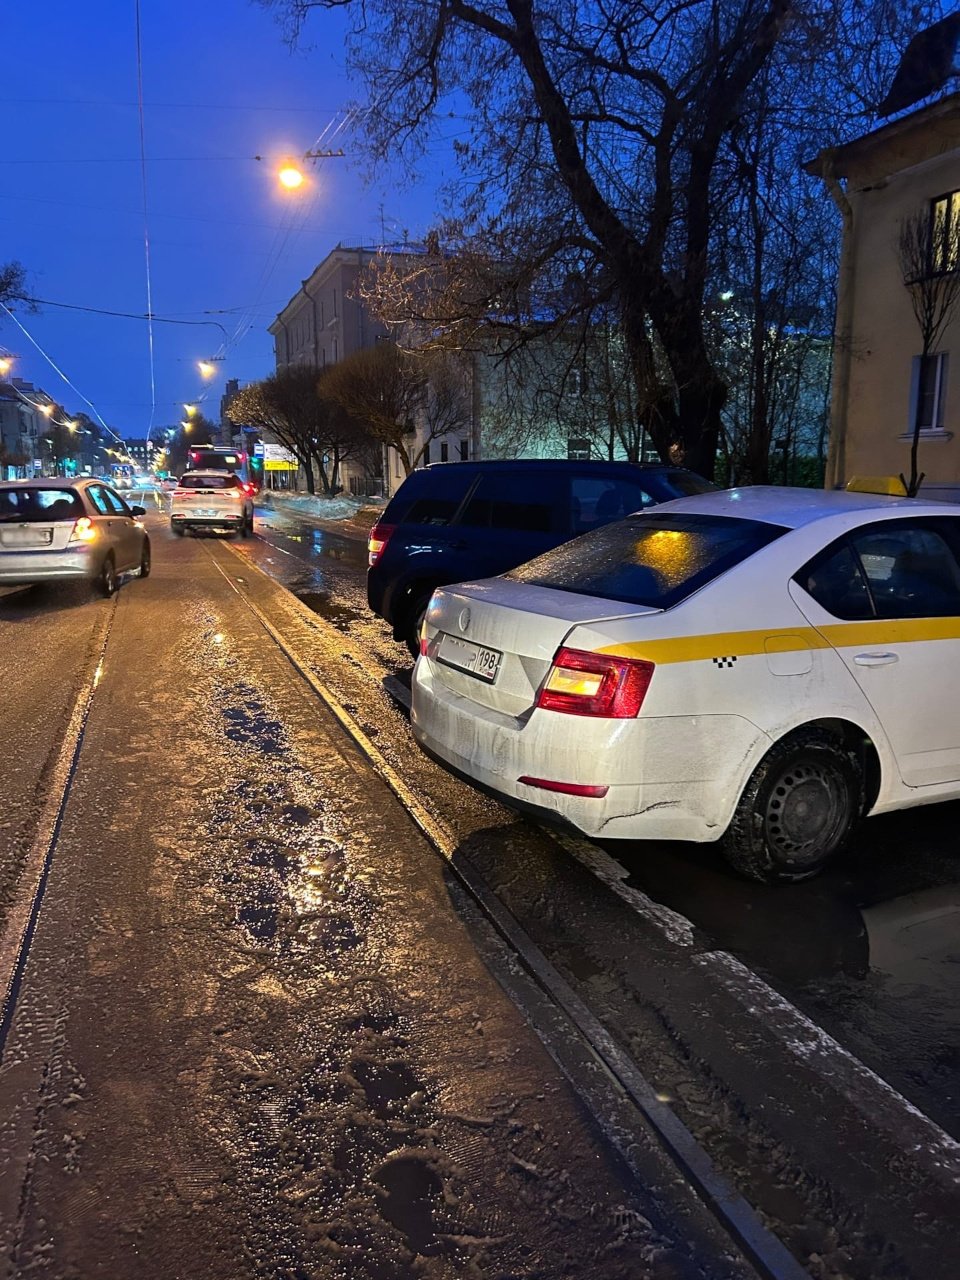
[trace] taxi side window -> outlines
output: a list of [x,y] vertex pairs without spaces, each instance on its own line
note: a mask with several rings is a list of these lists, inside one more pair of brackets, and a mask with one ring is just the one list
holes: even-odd
[[858,620],[874,617],[873,605],[868,587],[859,562],[848,543],[845,539],[828,547],[799,571],[795,576],[795,581],[823,608],[834,617],[846,620]]
[[100,485],[92,486],[88,489],[88,495],[99,513],[103,515],[111,514],[108,506],[105,491]]
[[872,596],[877,618],[907,618],[960,616],[960,566],[953,548],[937,522],[914,522],[898,521],[858,532],[852,539]]

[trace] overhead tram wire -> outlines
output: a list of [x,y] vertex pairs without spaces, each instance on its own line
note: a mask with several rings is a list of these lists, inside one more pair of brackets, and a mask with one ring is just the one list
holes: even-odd
[[150,440],[156,412],[156,391],[151,272],[149,234],[144,115],[140,0],[135,0],[137,77],[142,199],[143,209],[146,292],[149,360],[151,391],[151,412],[145,440]]
[[[281,229],[277,231],[266,262],[261,272],[256,291],[256,300],[247,313],[241,316],[234,330],[233,337],[226,343],[226,348],[238,346],[252,329],[254,314],[282,258],[295,225],[297,216],[312,213],[319,201],[319,191],[308,208],[302,203],[295,207],[289,207],[292,215],[281,239]],[[324,143],[328,145],[342,132],[360,121],[373,107],[361,108],[349,108],[340,113],[340,119],[334,116],[315,141],[310,151],[318,151]],[[306,222],[305,217],[294,243],[295,245]]]
[[68,387],[91,409],[102,426],[118,443],[124,444],[122,437],[108,425],[102,417],[94,404],[85,397],[58,366],[11,310],[1,301],[0,307],[13,322]]

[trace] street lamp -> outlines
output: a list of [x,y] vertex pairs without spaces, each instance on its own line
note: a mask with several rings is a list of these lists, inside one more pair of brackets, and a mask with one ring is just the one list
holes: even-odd
[[184,432],[189,432],[192,428],[192,423],[186,420],[182,420],[180,425]]
[[12,361],[11,357],[0,357],[0,374],[4,374],[8,373],[11,367]]
[[300,168],[292,161],[286,161],[280,169],[278,173],[278,178],[281,184],[288,189],[292,190],[301,186],[305,180],[304,175]]
[[215,371],[213,364],[207,361],[198,361],[198,367],[203,377],[209,377],[213,375]]
[[183,406],[188,416],[188,417],[192,417],[197,411],[197,405],[187,403]]
[[53,405],[47,404],[39,406],[40,410],[45,416],[49,418],[53,413],[54,409]]

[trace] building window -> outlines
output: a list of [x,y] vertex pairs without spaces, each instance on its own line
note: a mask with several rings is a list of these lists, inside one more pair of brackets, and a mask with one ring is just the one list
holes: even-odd
[[932,270],[936,273],[947,273],[960,269],[960,190],[935,198],[931,203],[931,219],[932,225],[931,236]]
[[336,319],[338,314],[337,307],[337,292],[335,288],[332,293],[332,318]]
[[911,432],[919,415],[920,431],[942,431],[944,426],[944,413],[947,387],[948,353],[937,353],[926,357],[914,356],[911,395]]
[[332,361],[334,364],[338,362],[339,354],[339,347],[338,340],[335,336],[332,340]]
[[449,450],[447,442],[442,442],[440,446],[440,462],[446,462],[449,460]]
[[430,465],[430,445],[429,442],[424,445],[422,457],[422,461],[424,466]]
[[468,442],[465,438],[459,441],[459,456],[461,461],[468,461]]
[[572,461],[590,461],[591,455],[590,440],[581,438],[568,438],[568,459]]

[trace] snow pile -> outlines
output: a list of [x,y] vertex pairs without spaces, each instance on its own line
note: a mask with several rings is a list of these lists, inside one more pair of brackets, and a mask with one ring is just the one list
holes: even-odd
[[263,490],[257,500],[265,505],[275,506],[279,510],[287,509],[317,518],[334,521],[347,520],[354,516],[363,508],[382,504],[382,499],[344,495],[329,497],[305,493]]

